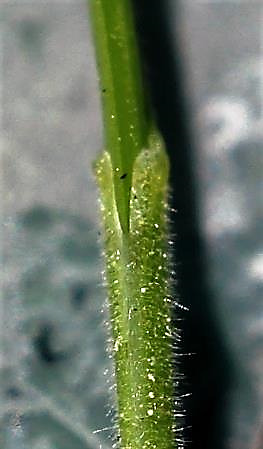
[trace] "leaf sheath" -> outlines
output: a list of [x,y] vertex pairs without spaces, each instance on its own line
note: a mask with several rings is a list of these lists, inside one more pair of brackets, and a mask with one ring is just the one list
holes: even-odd
[[167,157],[160,143],[155,139],[154,147],[149,150],[143,150],[136,158],[133,171],[130,203],[129,234],[123,234],[119,221],[112,179],[113,170],[109,153],[105,152],[97,165],[97,176],[101,192],[101,207],[105,232],[104,236],[105,244],[106,267],[112,332],[112,347],[115,364],[115,373],[117,393],[117,424],[122,449],[144,449],[149,448],[170,449],[175,447],[174,430],[174,410],[173,353],[172,346],[174,339],[171,328],[171,303],[169,273],[169,259],[167,251],[167,201],[168,167]]

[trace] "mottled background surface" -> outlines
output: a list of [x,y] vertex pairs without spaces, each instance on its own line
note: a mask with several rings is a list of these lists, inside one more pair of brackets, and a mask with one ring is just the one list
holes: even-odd
[[[97,193],[90,165],[103,144],[98,87],[90,29],[84,1],[7,1],[0,2],[0,40],[1,147],[1,255],[3,270],[1,293],[0,447],[6,449],[91,449],[111,447],[110,429],[98,433],[94,431],[112,426],[107,414],[110,395],[107,370],[111,371],[111,365],[104,349],[106,336],[104,321],[107,312],[101,313],[105,296],[101,283],[102,262],[100,258]],[[166,18],[173,58],[180,58],[183,94],[188,106],[187,122],[191,131],[191,162],[196,210],[196,222],[187,223],[187,176],[174,186],[179,219],[175,219],[175,230],[178,234],[178,254],[179,290],[190,310],[185,320],[186,349],[196,353],[186,365],[186,389],[194,394],[188,401],[191,449],[263,449],[263,246],[262,229],[263,207],[263,133],[262,129],[263,71],[262,47],[263,5],[262,1],[169,1],[163,2],[170,11]],[[180,228],[198,232],[203,254],[196,255],[198,245],[189,243],[189,254],[179,252],[185,237]],[[162,68],[158,66],[158,39],[146,42],[146,49],[156,44],[156,67],[149,66],[154,86],[162,82]],[[198,286],[201,282],[193,264],[200,258],[206,287],[204,296]],[[147,15],[147,7],[159,2],[145,2],[138,8],[140,28],[148,28],[140,20]],[[181,148],[174,147],[174,160],[182,161]],[[229,380],[225,389],[218,386],[227,373]],[[187,283],[197,287],[187,299]],[[220,393],[220,407],[216,408],[212,398]],[[165,86],[162,97],[157,95],[157,104],[165,104]],[[186,265],[191,267],[191,277],[185,279]],[[215,326],[220,337],[220,346],[214,336]],[[171,127],[178,119],[170,116]],[[159,29],[156,16],[153,29]]]

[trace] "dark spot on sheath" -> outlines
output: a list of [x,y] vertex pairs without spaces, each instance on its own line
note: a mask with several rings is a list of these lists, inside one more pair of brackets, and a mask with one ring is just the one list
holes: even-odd
[[120,178],[121,180],[126,178],[127,177],[127,173],[124,173],[124,174],[120,176]]
[[134,197],[135,201],[137,198],[137,196],[135,194]]
[[83,305],[88,295],[88,285],[85,283],[81,282],[74,284],[71,290],[71,302],[73,307],[77,309],[80,309]]
[[106,91],[105,87],[104,89],[103,87],[102,92],[105,93]]
[[53,344],[52,345],[53,335],[53,327],[49,324],[42,324],[39,329],[37,334],[33,339],[33,345],[36,352],[40,360],[48,364],[53,364],[61,360],[65,356],[61,352],[57,352],[52,348]]

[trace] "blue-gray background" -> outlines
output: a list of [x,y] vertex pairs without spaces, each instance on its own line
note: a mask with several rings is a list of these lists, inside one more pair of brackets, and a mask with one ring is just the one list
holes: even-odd
[[[110,362],[104,349],[106,337],[104,321],[108,312],[101,313],[105,297],[100,274],[103,266],[100,256],[97,193],[90,166],[102,145],[102,132],[97,75],[85,1],[7,1],[0,3],[1,144],[3,152],[1,164],[1,254],[3,270],[1,294],[1,360],[0,447],[7,449],[90,449],[111,447],[110,429],[97,433],[93,432],[112,425],[107,413],[111,397]],[[262,449],[263,399],[263,324],[262,286],[263,272],[262,218],[263,166],[262,124],[263,74],[262,45],[263,5],[261,1],[240,2],[183,0],[175,11],[175,1],[168,1],[170,28],[183,65],[184,94],[190,108],[189,118],[195,150],[191,155],[197,201],[197,216],[202,238],[212,314],[216,321],[233,366],[232,382],[224,397],[225,436],[218,447],[228,449]],[[192,320],[198,320],[204,303],[201,296],[193,297]],[[199,367],[200,390],[205,395],[212,382],[206,386],[206,373]],[[212,337],[206,327],[205,317],[200,325],[207,341]],[[198,437],[191,445],[199,449]],[[215,415],[214,421],[223,419]]]

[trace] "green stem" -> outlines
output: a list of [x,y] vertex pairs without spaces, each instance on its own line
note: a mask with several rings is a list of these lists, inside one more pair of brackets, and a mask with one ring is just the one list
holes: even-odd
[[97,164],[97,176],[101,192],[102,214],[105,232],[105,250],[112,334],[112,346],[115,364],[115,372],[117,387],[118,421],[118,431],[121,447],[125,449],[171,449],[175,447],[174,429],[175,425],[174,409],[173,356],[172,346],[174,339],[171,328],[171,292],[169,278],[169,269],[167,241],[167,222],[166,218],[167,200],[168,163],[166,155],[161,145],[154,142],[149,150],[143,150],[135,160],[131,190],[129,234],[123,235],[119,221],[114,192],[110,155],[106,152]]
[[171,449],[176,447],[175,433],[173,348],[174,338],[171,328],[172,308],[168,247],[167,202],[169,165],[162,141],[145,109],[145,96],[142,86],[142,77],[140,68],[130,0],[89,0],[93,22],[103,102],[106,148],[96,165],[96,173],[101,195],[101,207],[104,230],[105,255],[112,337],[112,349],[115,366],[117,417],[117,433],[121,449]]
[[145,109],[146,105],[141,73],[131,5],[129,0],[89,0],[91,15],[94,31],[96,47],[104,116],[105,144],[108,152],[110,153],[114,172],[114,182],[118,211],[123,232],[128,232],[129,200],[133,162],[142,147],[146,147],[149,130],[149,124]]

